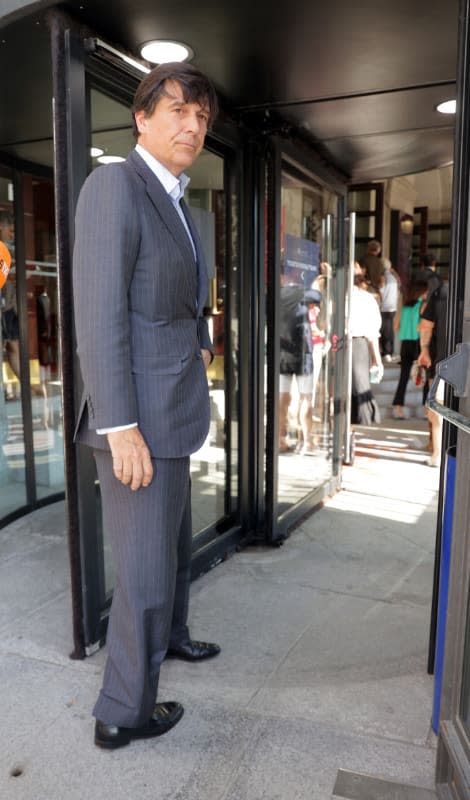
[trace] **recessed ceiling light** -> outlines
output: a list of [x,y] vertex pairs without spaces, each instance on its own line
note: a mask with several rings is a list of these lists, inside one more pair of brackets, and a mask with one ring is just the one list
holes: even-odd
[[104,150],[100,148],[96,147],[91,147],[90,149],[90,153],[92,157],[96,157],[101,156],[104,154]]
[[120,156],[106,155],[102,155],[97,158],[98,162],[102,164],[108,164],[120,162],[125,161],[125,158]]
[[193,58],[194,54],[190,47],[179,42],[168,40],[154,40],[143,44],[140,51],[142,58],[152,63],[161,64],[171,62],[181,62]]
[[451,99],[453,100],[448,100],[441,103],[436,106],[438,112],[445,114],[456,114],[456,99]]

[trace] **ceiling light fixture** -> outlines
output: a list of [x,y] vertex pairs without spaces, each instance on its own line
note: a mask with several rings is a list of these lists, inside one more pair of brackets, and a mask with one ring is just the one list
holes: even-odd
[[171,62],[180,62],[194,58],[194,53],[190,47],[182,43],[170,40],[153,40],[143,44],[140,49],[142,58],[152,63],[161,64]]
[[444,114],[456,114],[456,99],[452,99],[443,102],[437,105],[436,108],[437,111]]
[[91,147],[90,149],[90,153],[92,157],[98,157],[103,155],[104,154],[104,150],[98,147]]

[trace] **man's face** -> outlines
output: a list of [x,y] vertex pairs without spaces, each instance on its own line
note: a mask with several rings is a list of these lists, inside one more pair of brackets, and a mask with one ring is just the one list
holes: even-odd
[[186,103],[183,98],[182,88],[177,81],[165,81],[165,93],[158,102],[151,116],[146,117],[144,111],[135,112],[135,118],[139,134],[138,142],[173,174],[177,176],[191,165],[199,155],[203,147],[210,114],[208,106],[202,106],[197,103]]

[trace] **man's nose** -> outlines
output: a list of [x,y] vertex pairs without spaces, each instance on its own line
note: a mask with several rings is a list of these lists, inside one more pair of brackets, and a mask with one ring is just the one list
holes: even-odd
[[189,114],[187,120],[187,130],[194,133],[199,133],[202,125],[202,121],[196,112]]

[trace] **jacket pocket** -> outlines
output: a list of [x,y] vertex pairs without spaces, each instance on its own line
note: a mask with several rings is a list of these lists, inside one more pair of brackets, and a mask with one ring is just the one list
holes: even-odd
[[134,374],[172,375],[180,374],[183,370],[189,359],[186,357],[166,355],[150,355],[148,356],[135,356],[133,360],[132,371]]

